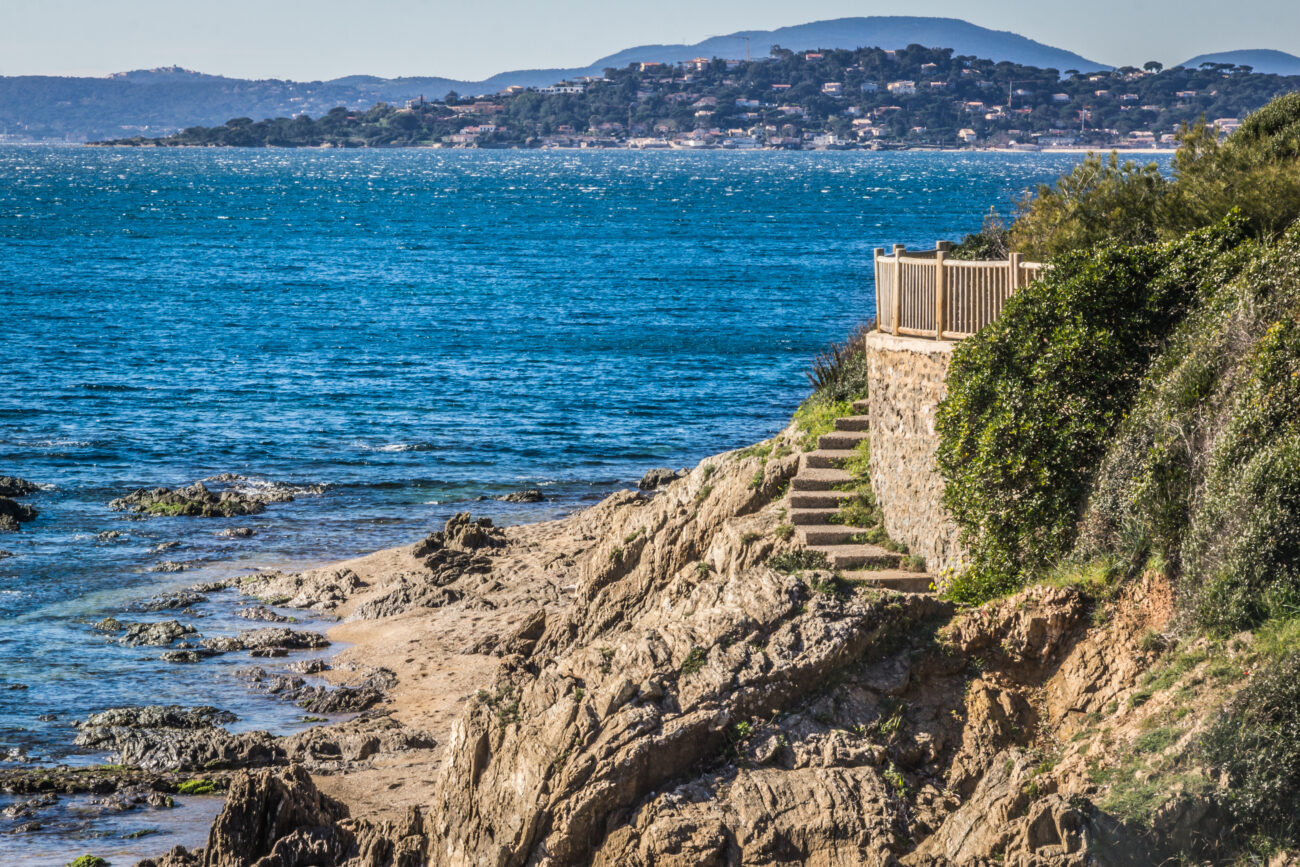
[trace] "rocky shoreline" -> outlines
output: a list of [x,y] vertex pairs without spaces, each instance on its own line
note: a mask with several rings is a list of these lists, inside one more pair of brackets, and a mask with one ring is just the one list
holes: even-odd
[[[110,710],[81,722],[78,742],[118,754],[129,767],[0,774],[0,790],[33,795],[23,801],[38,822],[42,798],[64,792],[119,794],[126,800],[173,796],[198,779],[226,797],[203,850],[177,849],[141,864],[156,867],[414,867],[420,865],[971,864],[1145,864],[1158,857],[1163,839],[1213,831],[1216,818],[1203,802],[1167,797],[1149,831],[1133,831],[1108,812],[1093,768],[1120,738],[1137,736],[1160,701],[1131,702],[1155,654],[1141,637],[1167,626],[1169,589],[1153,577],[1131,590],[1104,620],[1074,588],[1038,587],[986,608],[961,611],[929,595],[896,593],[795,564],[784,495],[799,463],[800,432],[792,428],[766,444],[710,458],[687,473],[666,471],[562,520],[500,528],[462,513],[418,543],[299,573],[266,572],[193,587],[144,608],[184,607],[193,597],[231,589],[249,598],[245,617],[267,623],[226,639],[196,638],[180,619],[137,629],[123,621],[103,625],[119,641],[151,640],[201,666],[206,654],[277,655],[314,650],[327,641],[350,645],[327,662],[305,655],[279,673],[252,664],[242,672],[250,687],[315,712],[356,712],[356,717],[284,737],[226,730],[230,718],[212,708],[145,707]],[[279,624],[278,605],[337,616],[324,638]],[[1210,689],[1208,680],[1169,688]]]

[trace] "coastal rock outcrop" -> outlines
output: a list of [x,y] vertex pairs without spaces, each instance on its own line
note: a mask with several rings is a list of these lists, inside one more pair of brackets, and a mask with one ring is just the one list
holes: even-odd
[[329,612],[335,609],[366,584],[352,569],[320,569],[288,574],[277,572],[254,573],[235,580],[232,584],[241,594],[255,597],[265,604]]
[[26,496],[37,492],[41,489],[38,484],[13,476],[0,476],[0,497],[14,498]]
[[638,488],[645,491],[654,491],[667,485],[688,474],[688,470],[675,470],[668,468],[655,468],[646,472],[638,483]]
[[[386,707],[278,741],[279,761],[299,762],[317,776],[250,773],[202,856],[209,864],[338,864],[347,867],[585,865],[915,865],[1127,865],[1159,861],[1159,840],[1205,820],[1179,792],[1152,795],[1153,834],[1135,836],[1116,814],[1094,771],[1163,721],[1169,706],[1140,692],[1151,658],[1139,636],[1163,629],[1168,594],[1155,579],[1132,586],[1103,623],[1084,594],[1071,587],[1042,586],[963,612],[931,596],[879,590],[867,578],[799,566],[782,495],[799,462],[797,431],[788,431],[772,444],[713,457],[652,497],[626,490],[562,521],[502,529],[462,514],[415,547],[374,555],[388,574],[354,561],[365,577],[337,603],[343,640],[365,642],[398,673],[374,685]],[[250,675],[257,688],[319,709],[359,681],[329,690],[295,675],[261,672]],[[235,820],[265,830],[252,845],[228,830]],[[324,791],[349,803],[346,811],[314,808]],[[276,823],[302,804],[309,815],[300,826]],[[462,667],[467,673],[446,695],[435,691]],[[1216,705],[1207,703],[1184,722],[1196,727]],[[293,589],[327,582],[326,571]],[[418,754],[439,741],[437,758]]]
[[329,646],[330,642],[324,635],[316,632],[297,630],[284,627],[270,627],[242,631],[236,636],[242,647],[252,650],[270,648],[277,648],[290,650],[317,649]]
[[170,610],[183,610],[206,601],[208,597],[204,594],[188,589],[183,589],[153,596],[147,599],[132,603],[128,606],[129,610],[144,612],[156,612]]
[[234,714],[211,707],[148,706],[118,708],[93,715],[80,724],[75,743],[80,746],[111,751],[121,764],[152,771],[194,770],[258,766],[284,761],[284,751],[268,732],[247,732],[232,734],[220,726],[235,720]]
[[228,490],[218,493],[210,490],[200,481],[189,486],[173,489],[162,487],[151,489],[139,489],[129,494],[111,501],[108,506],[114,510],[161,516],[214,517],[228,517],[262,513],[265,509],[265,503],[238,491]]
[[20,530],[20,524],[32,521],[39,515],[38,511],[33,507],[19,503],[7,497],[0,496],[0,530],[14,532]]
[[345,805],[320,793],[305,770],[295,765],[286,769],[238,775],[232,783],[224,809],[212,826],[201,863],[205,867],[289,867],[312,864],[323,865],[340,863],[356,838],[341,832],[337,824],[349,816]]
[[[392,672],[382,669],[372,670],[333,688],[317,684],[308,684],[302,677],[295,674],[271,675],[259,667],[239,670],[238,674],[258,691],[292,703],[313,714],[331,713],[336,714],[364,711],[381,701],[396,681]],[[315,666],[303,666],[311,670]]]
[[326,488],[321,485],[297,486],[251,478],[230,473],[226,473],[173,489],[162,487],[147,489],[142,488],[109,502],[110,509],[154,516],[233,517],[258,514],[264,511],[268,504],[291,502],[300,494],[322,494]]
[[545,501],[545,494],[539,489],[534,489],[530,488],[509,493],[496,498],[504,502],[515,503],[536,503]]
[[97,625],[103,631],[116,631],[111,629],[114,624],[126,631],[118,640],[121,645],[131,646],[168,647],[185,636],[195,634],[197,630],[192,626],[175,620],[147,623],[119,623],[111,618]]

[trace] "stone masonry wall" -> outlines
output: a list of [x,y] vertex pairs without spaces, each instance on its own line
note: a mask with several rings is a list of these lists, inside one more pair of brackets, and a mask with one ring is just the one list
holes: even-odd
[[934,458],[938,440],[935,429],[936,406],[946,393],[946,378],[953,342],[900,337],[876,333],[866,337],[870,392],[871,472],[873,487],[883,514],[885,529],[894,540],[907,544],[911,552],[925,558],[928,571],[938,573],[961,564],[964,558],[955,523],[942,504],[944,484],[937,471]]

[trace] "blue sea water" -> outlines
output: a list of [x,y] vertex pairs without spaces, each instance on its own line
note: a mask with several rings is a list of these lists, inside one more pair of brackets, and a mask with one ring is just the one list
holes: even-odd
[[[156,150],[0,146],[0,474],[18,475],[45,486],[27,501],[42,514],[16,534],[1,534],[0,641],[0,765],[99,762],[72,749],[72,721],[102,707],[138,703],[217,704],[237,712],[243,725],[287,732],[302,723],[294,708],[250,695],[232,675],[235,659],[178,667],[151,658],[157,651],[112,645],[90,625],[130,604],[165,589],[259,568],[313,564],[415,540],[463,509],[512,523],[554,517],[633,483],[648,467],[688,465],[780,430],[807,389],[803,371],[814,352],[873,313],[872,248],[897,243],[928,247],[977,228],[991,206],[1004,212],[1024,187],[1054,178],[1079,158],[1070,154],[321,151]],[[138,487],[183,484],[224,472],[326,489],[246,519],[127,518],[106,504]],[[201,821],[170,823],[143,844],[122,841],[131,825],[74,818],[47,831],[0,837],[2,863],[56,863],[85,849],[130,854],[201,842]],[[188,618],[205,634],[227,634],[247,625],[219,597]],[[541,487],[547,502],[514,506],[489,498],[524,487]],[[220,540],[215,532],[236,525],[257,530],[249,539]],[[163,561],[184,562],[187,572],[148,571]]]

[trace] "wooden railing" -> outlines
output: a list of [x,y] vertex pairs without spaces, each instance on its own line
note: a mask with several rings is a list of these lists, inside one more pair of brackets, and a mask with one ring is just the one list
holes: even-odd
[[895,245],[891,254],[881,247],[875,250],[877,330],[894,334],[941,339],[960,339],[971,335],[997,318],[1009,297],[1037,277],[1044,265],[1024,260],[1015,252],[1005,261],[949,259],[949,242],[938,242],[934,251],[906,251],[902,245]]

